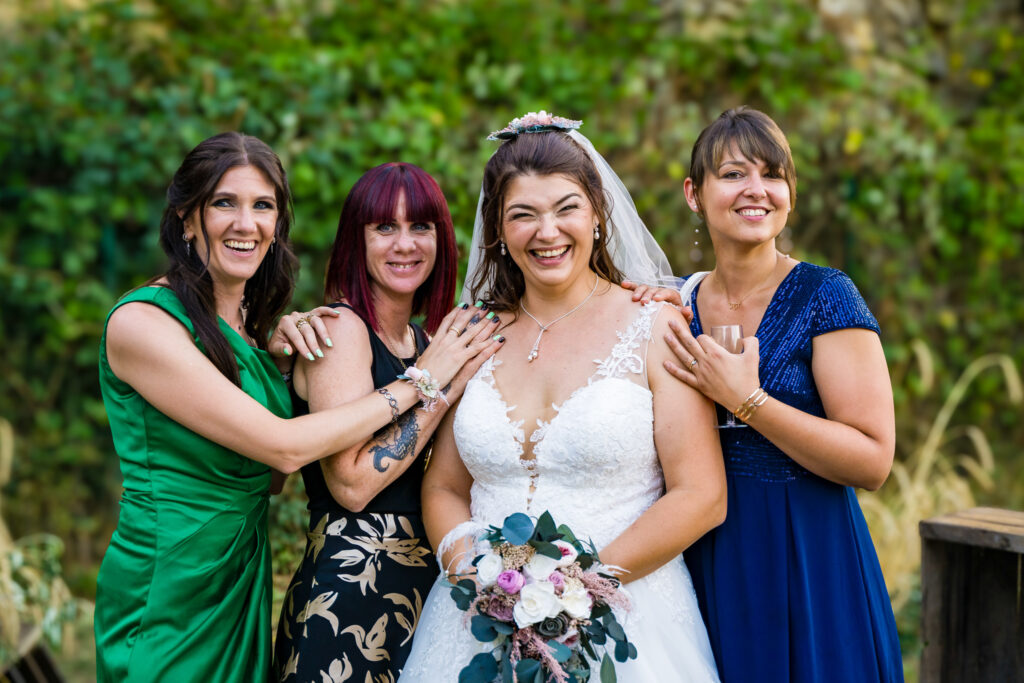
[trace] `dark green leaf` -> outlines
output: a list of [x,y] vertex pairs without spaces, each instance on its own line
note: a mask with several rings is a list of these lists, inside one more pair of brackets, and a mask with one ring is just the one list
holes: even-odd
[[514,630],[514,626],[512,624],[496,620],[494,620],[492,625],[495,630],[499,633],[504,635],[508,635],[512,634]]
[[459,683],[491,683],[498,674],[498,669],[496,661],[491,653],[479,653],[473,657],[469,664],[461,670],[458,679]]
[[558,535],[557,528],[551,515],[547,510],[539,516],[533,536],[539,540],[544,541],[549,541],[557,539]]
[[494,640],[498,634],[494,626],[495,620],[485,615],[479,614],[473,616],[470,621],[470,630],[474,637],[481,642],[488,643]]
[[535,548],[538,554],[554,559],[559,560],[562,558],[561,550],[553,544],[548,542],[532,540],[528,543]]
[[521,660],[516,664],[515,671],[516,675],[521,679],[529,680],[534,677],[537,673],[541,672],[541,664],[538,660],[527,658]]

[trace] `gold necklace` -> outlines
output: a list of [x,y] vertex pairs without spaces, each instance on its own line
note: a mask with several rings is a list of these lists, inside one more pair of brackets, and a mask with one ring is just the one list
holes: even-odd
[[[380,337],[385,346],[388,350],[399,362],[405,371],[409,366],[405,363],[401,353],[396,353],[394,349],[395,345],[382,326],[380,331],[381,333]],[[413,358],[413,366],[418,358],[418,350],[416,343],[415,333],[412,334]],[[407,336],[411,330],[411,326],[407,323],[405,336]]]
[[780,253],[776,250],[776,262],[766,276],[745,295],[737,301],[732,301],[725,283],[718,275],[717,269],[713,272],[720,283],[725,294],[729,309],[735,311],[754,293],[761,290],[776,271],[779,260]]

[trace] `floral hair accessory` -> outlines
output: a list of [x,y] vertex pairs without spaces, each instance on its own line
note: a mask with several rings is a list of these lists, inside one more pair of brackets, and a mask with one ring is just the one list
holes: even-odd
[[449,406],[445,393],[440,387],[439,381],[431,376],[428,370],[421,370],[414,365],[408,367],[403,375],[398,375],[397,379],[406,380],[416,388],[425,410],[429,412],[433,411],[438,401],[442,401]]
[[513,139],[524,133],[537,133],[561,130],[565,131],[578,129],[582,124],[582,120],[572,120],[550,114],[542,109],[540,112],[530,112],[518,118],[513,119],[505,128],[491,133],[486,139],[491,140],[508,140]]

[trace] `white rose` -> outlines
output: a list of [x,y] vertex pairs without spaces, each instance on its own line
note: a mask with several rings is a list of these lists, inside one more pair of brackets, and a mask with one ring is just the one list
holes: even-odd
[[589,617],[591,610],[591,598],[585,589],[568,590],[564,591],[559,600],[561,608],[572,617],[578,619],[584,619]]
[[545,581],[550,575],[559,565],[560,561],[536,552],[524,567],[525,573],[530,577],[538,581]]
[[546,618],[557,616],[561,610],[561,606],[551,583],[545,581],[528,584],[522,588],[519,594],[519,600],[513,608],[513,614],[518,627],[523,628],[538,623]]
[[488,587],[494,584],[498,576],[504,569],[501,557],[493,553],[486,553],[476,566],[477,572],[477,582],[482,587]]
[[562,559],[556,562],[558,567],[565,567],[570,565],[576,560],[578,553],[574,547],[570,543],[563,541],[557,540],[552,542],[562,552]]

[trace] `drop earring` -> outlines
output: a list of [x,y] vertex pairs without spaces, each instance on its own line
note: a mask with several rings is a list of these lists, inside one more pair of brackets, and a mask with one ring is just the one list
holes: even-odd
[[506,253],[506,248],[505,244],[503,240],[500,240],[500,255],[505,256],[507,252]]
[[274,246],[276,242],[276,237],[274,237],[270,245],[269,250],[270,253],[273,253],[274,249]]
[[187,236],[183,233],[182,235],[182,239],[185,243],[186,251],[186,255],[190,257],[191,248],[190,250],[191,243]]
[[594,240],[597,241],[600,239],[600,235],[599,224],[595,224],[594,231]]

